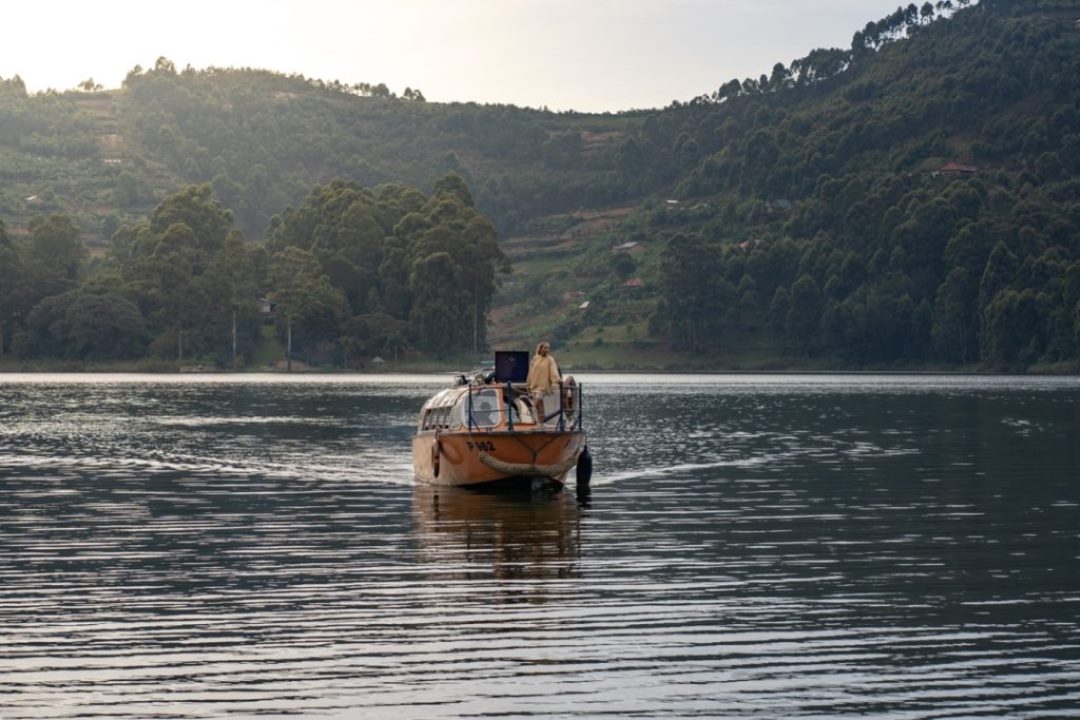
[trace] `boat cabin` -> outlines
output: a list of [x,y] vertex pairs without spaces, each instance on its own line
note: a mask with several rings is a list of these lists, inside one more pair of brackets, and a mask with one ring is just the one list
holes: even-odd
[[470,383],[442,390],[427,401],[420,412],[417,429],[417,434],[442,431],[480,433],[546,430],[565,431],[581,430],[581,387],[570,377],[564,379],[562,391],[553,393],[544,400],[545,416],[542,424],[538,422],[536,407],[524,383],[497,383],[482,375],[478,375]]

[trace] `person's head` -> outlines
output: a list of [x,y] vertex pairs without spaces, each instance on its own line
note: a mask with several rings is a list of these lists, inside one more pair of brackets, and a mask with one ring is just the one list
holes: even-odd
[[549,355],[550,349],[550,343],[547,341],[541,341],[538,345],[536,349],[536,355],[543,356]]

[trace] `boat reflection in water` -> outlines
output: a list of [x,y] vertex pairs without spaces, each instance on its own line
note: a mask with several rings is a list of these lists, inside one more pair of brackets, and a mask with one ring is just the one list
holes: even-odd
[[[577,563],[580,556],[580,511],[571,494],[550,489],[510,493],[483,492],[466,488],[434,486],[417,483],[413,491],[414,533],[423,559],[439,568],[439,577],[449,579],[553,579],[575,577],[578,573]],[[519,597],[521,592],[506,590]]]

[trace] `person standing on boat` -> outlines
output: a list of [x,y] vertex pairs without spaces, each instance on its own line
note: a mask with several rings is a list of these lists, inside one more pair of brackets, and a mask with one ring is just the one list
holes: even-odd
[[560,372],[554,358],[550,353],[550,343],[542,340],[538,345],[534,356],[531,362],[527,378],[527,389],[532,397],[538,416],[538,423],[543,424],[545,417],[543,406],[543,398],[553,392],[561,382]]

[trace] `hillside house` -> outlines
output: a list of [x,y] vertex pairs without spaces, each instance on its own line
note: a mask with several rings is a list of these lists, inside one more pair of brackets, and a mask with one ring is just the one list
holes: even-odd
[[954,177],[975,175],[978,171],[977,167],[954,162],[950,162],[943,166],[934,174]]

